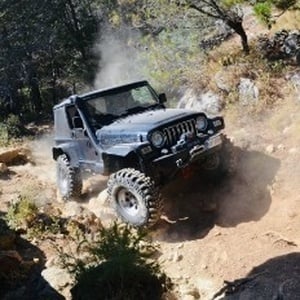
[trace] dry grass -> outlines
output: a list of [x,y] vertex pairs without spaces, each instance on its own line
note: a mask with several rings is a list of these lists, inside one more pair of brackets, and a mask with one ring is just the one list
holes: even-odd
[[[292,88],[286,77],[287,74],[293,72],[297,66],[293,66],[289,61],[268,61],[262,57],[261,53],[257,48],[257,37],[263,33],[268,33],[272,36],[274,32],[284,28],[289,29],[300,28],[300,23],[296,21],[300,19],[300,12],[287,12],[278,21],[272,30],[268,32],[266,28],[262,27],[253,16],[248,16],[245,20],[245,26],[249,38],[251,51],[249,55],[245,55],[242,50],[239,36],[235,35],[214,49],[208,52],[205,58],[201,57],[197,58],[193,57],[193,62],[192,67],[187,68],[183,71],[186,85],[192,88],[197,92],[201,93],[210,90],[216,94],[221,95],[223,99],[223,103],[229,118],[238,118],[240,113],[254,115],[258,115],[265,111],[272,109],[279,103],[285,99],[287,95],[293,94]],[[253,80],[259,91],[259,101],[246,106],[239,105],[239,93],[238,89],[241,78],[248,78]],[[220,79],[226,86],[226,91],[220,89],[216,82]],[[274,120],[275,124],[278,121]]]
[[[238,86],[241,78],[248,78],[254,81],[259,90],[259,102],[245,109],[251,113],[259,113],[272,106],[284,98],[286,94],[290,93],[290,87],[285,77],[286,74],[294,70],[297,67],[291,65],[287,62],[281,61],[276,61],[272,62],[268,61],[262,57],[260,52],[256,47],[256,42],[253,38],[250,45],[251,49],[250,55],[245,55],[235,41],[230,40],[225,42],[219,47],[209,52],[205,64],[201,61],[197,67],[189,70],[186,76],[190,85],[197,91],[210,90],[218,94],[223,94],[224,104],[232,108],[232,104],[239,102]],[[228,88],[226,92],[220,90],[216,82],[216,73],[220,76]]]
[[271,32],[273,33],[280,30],[284,28],[284,29],[291,30],[295,29],[300,30],[300,11],[295,11],[297,10],[293,11],[288,11],[279,18],[276,23],[272,28]]

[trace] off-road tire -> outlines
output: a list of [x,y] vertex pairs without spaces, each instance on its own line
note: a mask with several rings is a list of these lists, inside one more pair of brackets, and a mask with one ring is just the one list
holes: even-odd
[[222,147],[220,151],[220,159],[221,159],[220,163],[220,167],[219,167],[221,172],[231,175],[235,173],[237,169],[238,155],[237,149],[229,138],[224,135],[223,134],[222,141]]
[[140,171],[130,168],[124,168],[111,175],[107,184],[109,198],[119,217],[125,222],[135,226],[152,226],[159,220],[162,208],[162,195],[152,179]]
[[71,166],[68,158],[66,154],[62,154],[57,157],[56,163],[56,171],[57,185],[60,196],[65,201],[72,199],[75,199],[80,197],[82,190],[82,181],[80,169],[75,167]]
[[211,157],[212,162],[204,164],[203,166],[205,173],[206,174],[210,177],[215,178],[221,178],[226,175],[231,175],[235,173],[237,168],[237,149],[233,144],[229,138],[225,136],[222,136],[222,145],[220,150]]

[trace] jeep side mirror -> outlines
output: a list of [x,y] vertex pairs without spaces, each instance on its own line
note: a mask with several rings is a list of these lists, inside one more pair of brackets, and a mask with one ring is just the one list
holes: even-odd
[[159,95],[159,103],[162,104],[166,102],[167,102],[166,94],[164,93],[160,94]]

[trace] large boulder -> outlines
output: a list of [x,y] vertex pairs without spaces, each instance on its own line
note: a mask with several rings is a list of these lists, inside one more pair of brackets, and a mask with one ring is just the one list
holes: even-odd
[[274,60],[285,59],[294,60],[299,66],[300,62],[300,31],[296,30],[290,31],[283,29],[283,30],[276,32],[273,36],[269,36],[265,34],[260,36],[259,37],[257,46],[263,56],[264,57],[269,60]]
[[257,86],[256,86],[254,81],[248,78],[241,78],[240,81],[240,83],[238,87],[239,93],[239,100],[241,104],[245,106],[250,105],[256,105],[259,99],[259,91]]
[[183,108],[190,109],[198,111],[202,111],[210,115],[215,115],[220,113],[222,106],[221,100],[219,96],[215,94],[210,91],[200,94],[196,94],[195,90],[189,89],[180,100],[177,106],[179,108]]

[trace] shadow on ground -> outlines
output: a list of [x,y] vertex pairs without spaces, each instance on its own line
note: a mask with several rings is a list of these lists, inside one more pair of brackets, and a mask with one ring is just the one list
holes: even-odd
[[287,300],[291,300],[300,299],[300,252],[292,253],[273,258],[258,266],[252,269],[250,273],[244,278],[238,279],[232,282],[227,282],[226,286],[219,291],[215,296],[215,299],[228,300],[237,300],[241,299],[254,300],[260,299]]
[[0,180],[6,181],[11,179],[15,174],[16,176],[16,173],[14,171],[10,170],[7,171],[2,173],[0,173]]
[[30,300],[34,299],[39,300],[49,299],[54,300],[61,300],[65,298],[52,288],[46,280],[41,276],[41,272],[44,267],[45,261],[45,255],[40,249],[21,237],[16,233],[8,228],[6,223],[3,219],[4,213],[0,211],[0,299],[7,300]]
[[178,179],[164,190],[165,200],[165,207],[164,211],[167,221],[161,220],[155,229],[158,234],[158,238],[171,242],[175,242],[203,238],[216,225],[223,227],[233,227],[241,223],[260,220],[268,211],[272,200],[270,189],[280,165],[279,160],[260,152],[254,151],[239,150],[239,163],[235,174],[218,181],[208,180],[206,176],[200,174],[188,179]]

